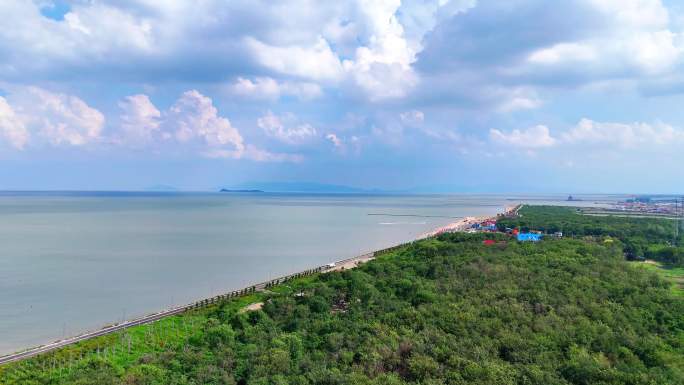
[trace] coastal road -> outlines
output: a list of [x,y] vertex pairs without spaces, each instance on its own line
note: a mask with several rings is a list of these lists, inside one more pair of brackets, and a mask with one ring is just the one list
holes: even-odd
[[49,344],[33,348],[20,352],[0,357],[0,365],[21,360],[67,346],[78,342],[120,331],[135,326],[153,322],[163,318],[181,313],[189,309],[193,305],[183,306],[183,307],[166,310],[158,313],[153,314],[137,319],[106,327],[102,329],[66,339]]

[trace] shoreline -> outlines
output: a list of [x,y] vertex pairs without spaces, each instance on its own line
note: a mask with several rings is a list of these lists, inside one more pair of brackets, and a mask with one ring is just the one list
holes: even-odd
[[464,231],[469,228],[474,224],[484,222],[490,220],[495,220],[501,216],[505,216],[516,215],[522,204],[515,204],[517,205],[505,206],[503,213],[496,214],[495,216],[477,216],[475,217],[471,216],[465,217],[459,221],[453,222],[423,234],[419,236],[416,240],[424,239],[438,235],[443,233]]
[[0,355],[0,365],[23,360],[83,341],[124,330],[133,327],[152,323],[164,318],[172,316],[234,298],[266,289],[271,286],[279,284],[291,279],[318,273],[326,273],[348,269],[352,269],[362,264],[373,260],[376,256],[414,242],[436,236],[443,233],[464,231],[473,224],[507,215],[515,214],[522,205],[517,204],[512,206],[506,206],[503,213],[490,216],[465,217],[458,221],[447,224],[431,231],[420,235],[412,240],[382,249],[373,251],[357,256],[340,260],[324,265],[254,284],[231,292],[197,300],[189,304],[168,308],[159,312],[153,313],[140,317],[122,322],[104,326],[97,330],[86,331],[78,335],[54,341],[46,344],[28,348],[10,354]]

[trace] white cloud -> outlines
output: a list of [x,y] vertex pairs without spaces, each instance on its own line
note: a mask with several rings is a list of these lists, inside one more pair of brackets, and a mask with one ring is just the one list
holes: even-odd
[[326,139],[327,139],[332,143],[334,147],[339,148],[340,148],[343,146],[343,142],[342,141],[337,135],[333,133],[330,133],[326,135]]
[[605,15],[610,15],[611,19],[622,25],[628,25],[643,28],[658,28],[669,22],[669,14],[667,10],[660,0],[586,0],[588,2]]
[[418,79],[411,66],[416,59],[418,47],[410,45],[404,36],[404,30],[402,25],[396,17],[396,13],[402,2],[398,0],[376,1],[360,0],[360,12],[365,18],[369,32],[368,45],[357,47],[354,60],[345,60],[343,64],[346,71],[350,72],[357,85],[361,87],[369,96],[372,101],[405,96],[409,89],[417,85]]
[[322,96],[322,89],[318,84],[309,82],[294,82],[286,81],[280,82],[270,77],[258,77],[253,80],[239,77],[236,81],[230,85],[230,89],[233,94],[254,99],[269,100],[278,100],[282,95],[294,96],[302,100],[310,100]]
[[[419,70],[420,82],[414,97],[422,101],[428,99],[436,103],[465,105],[468,110],[496,110],[501,112],[538,108],[542,103],[534,94],[553,96],[569,89],[573,92],[595,91],[599,85],[604,93],[627,89],[630,93],[645,91],[643,87],[658,81],[660,93],[681,92],[681,81],[676,81],[684,63],[684,36],[681,23],[672,22],[681,11],[675,7],[666,8],[661,0],[578,0],[558,2],[535,0],[516,0],[512,2],[481,2],[465,13],[440,22],[423,40],[424,48],[413,65]],[[532,97],[523,95],[511,97],[511,91],[522,87],[529,91]]]
[[243,138],[235,127],[233,127],[228,119],[218,116],[218,111],[213,105],[213,100],[194,90],[183,92],[181,97],[170,108],[165,120],[179,142],[187,142],[198,138],[210,147],[219,147],[228,146],[238,153],[244,150]]
[[23,122],[15,113],[11,106],[9,105],[4,97],[0,96],[0,134],[14,147],[18,149],[23,149],[29,140],[30,135]]
[[655,147],[661,147],[665,145],[674,145],[684,143],[684,131],[662,123],[650,124],[637,122],[631,123],[597,122],[586,118],[581,120],[578,124],[562,135],[563,142],[574,144],[589,144],[605,146],[613,145],[622,148],[633,148],[638,147],[644,150],[644,146]]
[[283,119],[291,122],[297,119],[291,114],[286,114],[284,118],[274,115],[270,110],[265,115],[257,119],[257,124],[268,136],[273,137],[290,144],[300,143],[316,136],[317,132],[315,128],[308,123],[298,124],[294,127],[286,128]]
[[64,15],[64,19],[68,26],[73,29],[81,32],[87,35],[91,35],[91,30],[83,25],[80,20],[79,15],[74,13],[70,12]]
[[128,96],[118,104],[122,110],[121,121],[121,126],[124,135],[124,139],[130,143],[137,144],[143,144],[152,140],[154,134],[160,132],[161,113],[152,103],[147,95],[140,94]]
[[549,65],[557,64],[558,63],[591,61],[597,59],[598,54],[593,46],[581,43],[560,43],[552,46],[540,49],[530,54],[528,60],[533,63]]
[[411,110],[404,112],[400,113],[400,118],[403,123],[409,125],[413,125],[413,126],[422,124],[424,121],[424,112],[417,110]]
[[529,63],[551,66],[567,67],[571,62],[580,62],[603,74],[620,74],[631,67],[646,76],[664,73],[672,69],[674,65],[680,61],[684,50],[681,33],[675,33],[670,30],[669,13],[660,0],[587,0],[598,16],[604,18],[604,28],[579,41],[563,42],[539,49],[531,53],[528,58]]
[[[151,144],[152,140],[161,138],[190,148],[197,151],[201,155],[209,158],[246,159],[262,162],[299,162],[303,160],[302,156],[298,154],[273,153],[245,142],[238,129],[234,127],[228,119],[219,115],[212,99],[195,90],[190,90],[183,93],[169,109],[162,113],[154,106],[146,95],[134,95],[128,97],[119,104],[125,112],[121,117],[123,134],[124,138],[137,140],[136,144],[144,145]],[[295,136],[302,133],[295,130],[289,133]]]
[[0,14],[4,15],[3,27],[0,31],[0,52],[5,59],[4,76],[20,77],[28,80],[37,74],[46,73],[59,73],[77,76],[89,72],[96,63],[111,69],[121,64],[121,59],[136,60],[142,57],[150,58],[158,46],[153,35],[151,20],[137,16],[130,10],[97,2],[77,2],[71,5],[71,9],[61,21],[52,20],[43,16],[40,12],[40,2],[26,1],[1,1],[0,6]]
[[616,150],[620,152],[626,150],[644,152],[660,151],[670,148],[676,148],[684,143],[684,130],[667,124],[658,122],[652,124],[640,122],[627,123],[611,122],[598,122],[584,117],[578,123],[556,137],[552,136],[547,126],[539,125],[523,130],[516,129],[508,132],[504,132],[496,129],[491,129],[489,133],[489,139],[494,143],[518,149],[540,149],[554,146],[583,151],[592,145],[592,153],[601,150],[609,151]]
[[302,78],[327,81],[339,81],[342,75],[342,66],[338,57],[331,49],[327,41],[320,35],[316,41],[307,46],[294,45],[290,46],[283,46],[269,45],[251,37],[246,38],[245,42],[253,55],[260,64],[282,74],[298,76]]
[[498,111],[504,113],[522,110],[526,110],[539,108],[543,103],[534,91],[527,88],[505,88],[503,89],[498,89],[493,92],[495,99],[500,99],[501,101],[497,108]]
[[99,111],[89,106],[78,97],[61,93],[54,93],[38,87],[18,87],[9,96],[9,100],[15,111],[27,129],[54,145],[65,145],[80,146],[99,140],[105,121],[104,115]]
[[209,149],[202,154],[206,157],[217,159],[247,159],[259,162],[292,162],[297,163],[302,162],[304,158],[299,154],[275,153],[264,150],[248,144],[243,151],[228,150],[220,149]]
[[336,152],[340,154],[345,154],[352,153],[357,155],[360,154],[361,150],[362,139],[358,136],[354,135],[342,137],[334,133],[328,133],[325,137],[333,146]]
[[658,30],[658,31],[639,33],[631,39],[625,42],[626,48],[626,53],[630,55],[638,66],[646,72],[650,74],[655,74],[664,72],[670,69],[681,59],[681,55],[684,49],[681,43],[681,37],[668,30]]
[[509,132],[504,132],[497,129],[490,129],[489,136],[493,142],[512,147],[529,149],[542,148],[553,146],[558,141],[550,135],[548,127],[541,125],[537,125],[523,130],[515,129]]
[[509,112],[519,110],[534,109],[539,107],[542,103],[541,101],[535,98],[529,98],[522,96],[517,96],[502,102],[497,109],[501,112]]
[[[323,21],[322,35],[306,41],[300,41],[295,44],[273,44],[251,37],[245,40],[256,61],[265,67],[282,74],[325,82],[352,84],[373,102],[404,97],[419,84],[420,79],[413,66],[422,47],[422,38],[434,27],[441,15],[442,19],[466,10],[474,5],[474,0],[430,1],[426,2],[408,1],[405,5],[399,0],[358,0],[335,7],[328,20]],[[404,28],[402,21],[408,24],[409,29]]]

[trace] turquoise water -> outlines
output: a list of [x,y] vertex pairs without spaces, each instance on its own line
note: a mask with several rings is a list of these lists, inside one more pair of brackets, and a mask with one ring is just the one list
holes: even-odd
[[[115,193],[0,193],[0,355],[99,328],[104,325],[139,316],[283,275],[403,242],[464,216],[494,214],[524,198],[499,196],[400,196],[358,195]],[[538,201],[561,199],[553,196],[533,198]]]

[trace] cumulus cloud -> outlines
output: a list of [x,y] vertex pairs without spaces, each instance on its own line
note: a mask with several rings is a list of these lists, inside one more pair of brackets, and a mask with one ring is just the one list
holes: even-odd
[[[648,82],[672,90],[682,71],[683,34],[674,7],[668,10],[660,0],[573,0],[553,3],[539,0],[512,0],[505,2],[478,2],[474,0],[397,0],[312,3],[304,0],[262,2],[209,0],[199,3],[132,1],[108,2],[73,2],[63,20],[52,20],[40,14],[40,2],[1,2],[0,14],[10,15],[0,37],[0,80],[2,84],[51,83],[49,88],[78,93],[79,84],[107,85],[112,78],[143,90],[142,81],[163,92],[166,84],[201,84],[231,96],[231,107],[247,115],[243,118],[221,116],[214,100],[196,91],[187,91],[169,108],[158,109],[146,95],[131,95],[120,101],[120,127],[109,124],[127,144],[145,145],[164,139],[159,143],[186,144],[206,156],[263,160],[290,159],[253,146],[265,137],[295,145],[318,136],[337,148],[349,147],[355,136],[403,146],[410,142],[402,139],[419,132],[434,142],[461,142],[474,137],[517,148],[544,148],[561,145],[607,143],[609,139],[625,148],[643,142],[650,131],[653,145],[678,138],[677,128],[659,124],[582,122],[563,134],[558,126],[553,136],[545,126],[522,128],[509,121],[538,108],[542,117],[546,106],[561,114],[564,108],[553,99],[569,88],[579,100],[587,91],[612,95],[618,84],[629,92]],[[9,89],[4,106],[0,104],[0,137],[12,147],[25,148],[40,144],[77,145],[99,142],[104,130],[104,116],[92,106],[113,109],[98,98],[86,102],[75,96],[50,92]],[[285,114],[276,115],[256,103],[282,101],[285,109],[307,117],[313,108],[327,113],[314,127]],[[346,130],[335,119],[352,110],[370,117],[368,122]],[[258,131],[241,131],[232,123],[256,120]],[[517,129],[473,132],[478,127],[500,127],[500,123]],[[120,90],[111,89],[109,97],[121,98]],[[372,118],[371,109],[387,111]],[[239,107],[248,98],[252,109]],[[429,122],[422,111],[430,111]]]
[[413,71],[411,64],[415,61],[416,47],[411,47],[405,38],[403,27],[397,18],[396,13],[402,3],[397,0],[390,1],[363,1],[360,10],[367,20],[369,34],[368,45],[357,47],[354,60],[346,60],[344,64],[345,70],[350,72],[358,85],[375,100],[404,96],[407,91],[417,83],[417,78]]
[[101,112],[85,103],[82,99],[75,96],[61,93],[56,93],[37,87],[15,87],[8,97],[9,103],[14,109],[18,118],[28,130],[37,136],[53,145],[64,145],[79,146],[98,141],[105,123],[105,117]]
[[[542,102],[535,94],[600,85],[604,91],[623,89],[627,83],[638,90],[641,86],[658,82],[661,93],[665,82],[657,79],[670,79],[670,87],[677,87],[670,77],[681,71],[684,43],[681,26],[673,23],[671,12],[658,0],[628,0],[624,1],[578,0],[551,3],[539,0],[513,0],[506,2],[480,2],[469,10],[442,21],[424,39],[424,49],[418,53],[418,58],[414,65],[421,79],[421,85],[416,91],[415,100],[452,104],[456,101],[459,105],[474,109],[495,109],[503,113],[517,110],[539,108]],[[532,95],[515,95],[515,89],[524,89]]]
[[[155,78],[198,80],[241,77],[238,90],[263,89],[268,94],[292,94],[306,98],[316,97],[321,92],[310,81],[357,87],[372,100],[402,97],[418,84],[419,79],[412,67],[424,36],[440,20],[472,7],[475,0],[456,0],[408,1],[403,4],[398,0],[371,1],[361,0],[345,3],[311,3],[299,0],[292,0],[278,4],[269,2],[259,6],[244,1],[224,2],[210,0],[198,4],[130,2],[107,3],[80,2],[73,4],[63,20],[50,20],[40,14],[40,5],[30,2],[0,5],[0,13],[14,16],[0,34],[8,44],[0,46],[0,52],[9,58],[36,58],[28,63],[7,62],[5,76],[20,78],[27,73],[49,76],[96,78],[100,75],[142,79]],[[288,84],[279,79],[280,93],[267,82],[252,81],[252,86],[243,80],[265,71],[278,76],[298,77],[309,81]]]
[[330,133],[326,135],[326,139],[330,141],[333,145],[333,146],[337,148],[341,148],[343,146],[343,142],[342,141],[337,135],[333,133]]
[[547,65],[558,65],[563,66],[573,62],[579,62],[598,68],[602,68],[603,75],[630,72],[632,77],[651,76],[671,70],[680,61],[684,47],[681,40],[681,32],[671,30],[669,13],[660,0],[629,0],[621,1],[587,0],[598,17],[604,17],[606,22],[602,29],[595,29],[596,33],[574,42],[557,44],[547,48],[543,48],[531,54],[530,59]]
[[[190,90],[183,93],[168,110],[160,111],[156,108],[147,95],[141,94],[126,97],[119,104],[122,111],[120,118],[122,143],[140,146],[155,145],[159,148],[165,144],[173,143],[185,146],[203,156],[210,158],[237,159],[247,159],[262,162],[300,162],[303,158],[298,154],[273,153],[246,143],[238,129],[232,125],[229,119],[219,115],[212,99],[195,90]],[[283,127],[280,133],[275,126],[275,132],[284,135],[290,135],[289,139],[303,135],[306,128],[298,127],[293,130],[287,130]]]
[[197,138],[210,147],[217,147],[228,146],[238,153],[244,150],[243,138],[235,127],[233,127],[228,119],[220,116],[211,99],[194,90],[190,90],[183,93],[170,109],[166,118],[166,122],[174,133],[175,138],[180,142],[187,142]]
[[404,124],[411,125],[419,125],[424,122],[424,112],[417,110],[411,110],[404,112],[400,113],[400,119]]
[[358,12],[364,25],[365,35],[360,39],[366,43],[357,47],[353,59],[344,60],[343,64],[345,69],[354,81],[373,102],[404,97],[419,85],[420,77],[412,67],[423,48],[423,38],[440,21],[465,11],[474,6],[475,0],[402,1],[398,0],[372,1],[360,0]]
[[548,47],[542,48],[531,53],[528,58],[528,61],[532,63],[546,65],[553,65],[561,63],[574,62],[588,62],[594,60],[596,60],[599,54],[596,52],[595,47],[580,43],[560,43]]
[[11,106],[9,105],[4,97],[0,96],[0,135],[12,146],[18,149],[23,149],[29,140],[30,135],[23,122],[15,113]]
[[137,144],[143,144],[152,140],[154,135],[160,131],[161,113],[152,103],[147,95],[140,94],[128,96],[118,104],[122,111],[121,118],[121,126],[125,140]]
[[335,133],[328,133],[325,137],[332,145],[336,152],[340,154],[346,154],[350,153],[359,154],[361,150],[361,138],[355,135],[348,136],[346,137],[342,137]]
[[[270,110],[265,115],[257,119],[257,125],[269,136],[284,142],[292,144],[300,143],[318,135],[316,129],[308,123],[296,124],[296,117],[292,114],[287,114],[283,117],[276,116]],[[295,123],[295,127],[286,127],[285,123]]]
[[40,2],[24,1],[0,2],[0,14],[5,15],[3,27],[0,31],[0,55],[7,59],[3,63],[4,76],[8,78],[31,78],[50,74],[62,77],[79,76],[88,73],[94,64],[100,64],[110,69],[121,65],[123,58],[132,59],[140,54],[147,55],[153,52],[155,47],[151,23],[128,10],[100,3],[75,3],[61,21],[52,20],[42,15],[40,9]]
[[293,96],[303,100],[312,100],[322,95],[322,89],[318,84],[310,82],[298,82],[284,81],[280,82],[270,77],[257,77],[253,80],[247,79],[239,76],[236,81],[230,85],[230,90],[233,94],[244,97],[261,100],[277,100],[282,96]]
[[624,148],[631,148],[639,146],[643,149],[643,145],[652,146],[675,145],[684,143],[684,130],[662,123],[651,124],[639,122],[631,123],[599,122],[584,118],[576,125],[562,135],[563,142],[574,144],[583,144],[608,146],[612,145]]
[[[582,84],[609,79],[643,79],[671,74],[681,68],[682,34],[672,23],[673,17],[660,0],[573,0],[560,3],[537,0],[513,0],[506,2],[478,2],[474,0],[396,0],[311,3],[303,0],[290,0],[277,3],[209,0],[199,3],[130,1],[118,2],[74,2],[63,20],[50,20],[40,13],[41,2],[1,2],[0,14],[10,15],[0,33],[1,78],[21,80],[38,77],[54,79],[99,79],[105,77],[143,81],[151,79],[200,80],[238,79],[232,88],[239,95],[272,100],[287,94],[306,100],[321,96],[322,90],[317,82],[364,94],[373,101],[402,98],[417,92],[432,93],[443,99],[448,90],[477,104],[491,100],[478,94],[480,90],[512,86]],[[491,105],[504,111],[538,107],[534,99],[520,97],[505,104],[503,92]]]
[[540,149],[550,147],[576,149],[586,149],[590,146],[594,152],[602,150],[612,151],[628,149],[643,152],[651,152],[677,147],[684,143],[684,130],[661,122],[653,123],[635,122],[631,123],[611,122],[598,122],[584,117],[578,123],[554,137],[546,125],[538,125],[523,130],[515,129],[507,132],[496,129],[489,130],[489,139],[494,143],[518,149]]
[[494,90],[490,95],[491,98],[495,100],[499,100],[497,110],[504,113],[521,110],[527,110],[539,108],[543,103],[534,91],[524,87],[519,87],[517,88],[502,88]]
[[328,81],[338,81],[342,75],[342,65],[338,57],[331,49],[328,42],[320,35],[316,40],[307,46],[298,45],[286,46],[279,46],[267,44],[250,37],[246,38],[246,43],[249,49],[259,63],[263,66],[283,74],[296,76],[309,79]]
[[489,136],[492,141],[500,144],[517,148],[532,149],[549,147],[555,145],[557,140],[551,136],[548,127],[543,125],[538,125],[523,130],[515,129],[509,132],[504,132],[497,129],[491,129],[489,132]]

